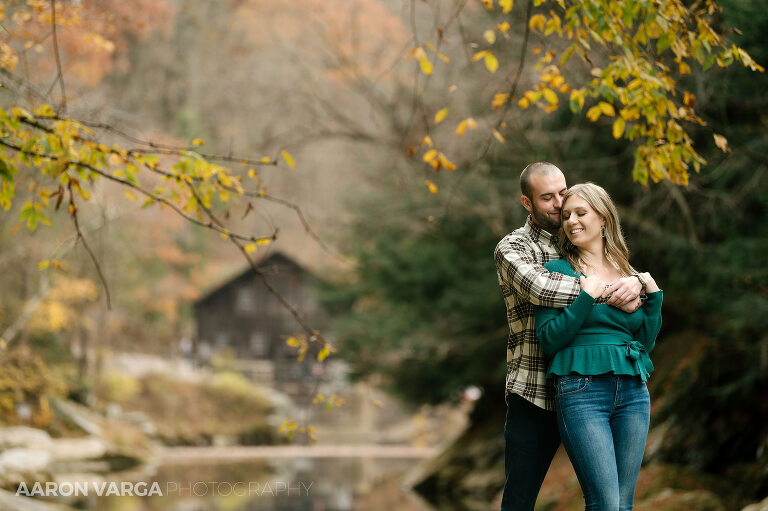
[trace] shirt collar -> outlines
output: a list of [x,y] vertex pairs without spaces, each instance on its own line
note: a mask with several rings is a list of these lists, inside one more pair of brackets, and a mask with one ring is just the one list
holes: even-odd
[[558,239],[557,235],[554,235],[545,230],[533,222],[532,217],[529,215],[526,220],[524,229],[531,237],[536,242],[543,240],[554,245],[556,244]]

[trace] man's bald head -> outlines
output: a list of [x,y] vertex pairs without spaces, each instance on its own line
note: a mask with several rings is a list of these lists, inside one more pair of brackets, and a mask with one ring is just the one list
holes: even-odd
[[520,200],[522,205],[530,214],[533,222],[540,227],[552,233],[556,232],[561,224],[560,210],[562,205],[562,195],[567,191],[565,177],[560,169],[551,163],[543,162],[536,162],[527,166],[521,174],[520,182],[522,194]]
[[558,173],[562,175],[562,171],[558,167],[551,163],[547,162],[534,162],[525,167],[520,176],[520,186],[522,194],[530,199],[533,197],[533,191],[531,183],[532,176],[547,176]]

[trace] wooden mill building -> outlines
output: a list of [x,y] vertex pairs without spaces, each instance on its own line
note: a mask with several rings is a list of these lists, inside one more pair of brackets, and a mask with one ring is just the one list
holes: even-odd
[[[292,315],[266,287],[253,269],[249,268],[227,282],[217,287],[194,303],[194,312],[197,329],[195,346],[196,358],[203,363],[210,362],[213,357],[227,351],[234,354],[236,367],[258,381],[265,383],[296,382],[321,375],[323,368],[308,354],[303,364],[297,363],[297,348],[286,345],[286,338],[303,331]],[[258,263],[257,268],[264,273],[273,287],[314,326],[321,320],[312,275],[283,253],[274,253]]]

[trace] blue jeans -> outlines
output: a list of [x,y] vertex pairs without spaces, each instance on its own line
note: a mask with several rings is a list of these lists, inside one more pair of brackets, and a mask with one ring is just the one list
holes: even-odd
[[641,466],[650,419],[650,399],[646,385],[639,377],[607,374],[596,376],[571,375],[556,377],[556,404],[558,424],[562,439],[583,491],[586,504],[585,511],[627,511],[632,509],[636,482]]
[[505,470],[506,476],[501,505],[502,511],[533,511],[539,491],[552,460],[561,442],[558,430],[555,413],[538,407],[514,393],[508,397],[506,419],[504,428],[505,448]]

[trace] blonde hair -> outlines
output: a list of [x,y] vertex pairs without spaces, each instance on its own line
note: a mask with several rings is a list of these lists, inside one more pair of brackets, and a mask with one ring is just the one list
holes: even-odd
[[[567,189],[563,197],[563,208],[570,197],[577,196],[585,200],[594,211],[605,221],[603,241],[605,254],[610,263],[619,271],[622,276],[629,276],[636,273],[629,263],[629,252],[622,233],[618,212],[614,204],[606,190],[596,184],[589,182],[575,185]],[[577,272],[584,273],[585,265],[580,256],[578,247],[572,244],[565,234],[564,222],[559,232],[558,241],[561,251],[565,259]]]

